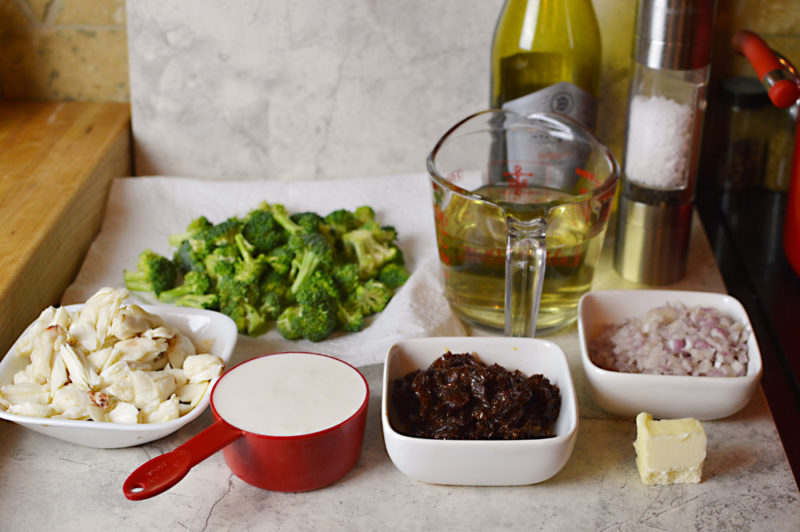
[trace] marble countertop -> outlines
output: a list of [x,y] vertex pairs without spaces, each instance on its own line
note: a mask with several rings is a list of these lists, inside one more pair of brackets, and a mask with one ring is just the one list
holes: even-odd
[[[580,422],[575,450],[565,468],[551,479],[540,484],[517,487],[462,487],[431,485],[409,479],[393,466],[384,448],[380,423],[381,363],[362,367],[372,390],[362,455],[356,467],[336,484],[313,492],[289,494],[265,491],[246,484],[228,471],[220,452],[195,467],[178,485],[161,495],[138,503],[126,500],[121,486],[130,472],[154,456],[173,449],[212,423],[209,411],[176,433],[153,443],[126,449],[104,450],[81,447],[50,438],[6,422],[0,423],[0,484],[4,487],[0,505],[4,530],[80,530],[93,529],[136,530],[148,529],[169,530],[267,529],[284,530],[506,529],[577,530],[800,530],[800,496],[761,388],[744,410],[726,419],[703,423],[708,437],[708,454],[701,484],[649,487],[640,483],[634,462],[635,421],[607,415],[591,402],[581,368],[576,328],[572,326],[548,338],[565,350],[579,396]],[[687,277],[672,288],[725,291],[704,233],[695,216]],[[611,266],[611,245],[607,242],[593,288],[636,288],[620,279]]]

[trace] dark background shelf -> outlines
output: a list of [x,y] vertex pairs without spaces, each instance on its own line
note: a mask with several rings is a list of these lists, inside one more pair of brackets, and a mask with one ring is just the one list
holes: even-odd
[[800,278],[791,268],[783,252],[782,244],[783,222],[786,205],[786,194],[757,188],[742,190],[698,190],[696,205],[729,294],[738,299],[745,307],[751,319],[763,360],[762,385],[796,480],[800,485],[800,382]]

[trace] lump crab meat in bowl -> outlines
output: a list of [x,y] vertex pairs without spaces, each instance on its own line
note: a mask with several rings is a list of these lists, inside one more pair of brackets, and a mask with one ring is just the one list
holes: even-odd
[[236,327],[231,319],[217,312],[164,305],[139,305],[126,302],[128,291],[123,288],[102,288],[84,304],[47,308],[23,333],[0,363],[0,417],[40,433],[81,445],[99,448],[127,447],[152,441],[172,433],[200,415],[208,405],[210,389],[229,360],[237,339]]

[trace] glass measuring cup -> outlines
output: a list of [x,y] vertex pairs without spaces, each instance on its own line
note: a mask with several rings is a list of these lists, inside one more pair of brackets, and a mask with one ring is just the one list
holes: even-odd
[[488,110],[471,115],[455,125],[440,139],[426,161],[433,189],[433,203],[438,249],[446,296],[453,310],[469,323],[505,331],[507,336],[531,336],[551,333],[575,320],[579,297],[589,290],[602,245],[619,173],[618,164],[608,149],[584,125],[557,113],[536,113],[526,117],[504,110]]

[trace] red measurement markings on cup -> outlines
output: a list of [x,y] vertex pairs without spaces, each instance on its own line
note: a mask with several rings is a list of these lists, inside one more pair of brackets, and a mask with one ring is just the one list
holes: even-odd
[[533,172],[523,173],[521,165],[515,164],[512,172],[504,172],[502,177],[508,177],[509,184],[514,193],[515,196],[519,196],[522,189],[527,187],[527,180],[522,177],[533,177]]
[[448,235],[447,226],[447,222],[444,211],[443,211],[438,204],[434,206],[434,216],[437,228],[437,241],[440,259],[444,264],[450,264],[451,260],[446,254],[449,247],[448,243],[443,239]]
[[506,252],[505,248],[481,248],[465,245],[465,262],[471,262],[478,261],[484,263],[494,263],[499,264],[505,262]]
[[[599,183],[597,179],[594,174],[586,170],[580,168],[576,168],[575,171],[578,176],[583,178],[595,184]],[[584,186],[583,186],[578,190],[582,194],[588,193],[591,191]]]
[[547,264],[550,266],[578,266],[584,260],[579,246],[575,246],[573,247],[564,247],[553,250],[549,250],[547,253]]

